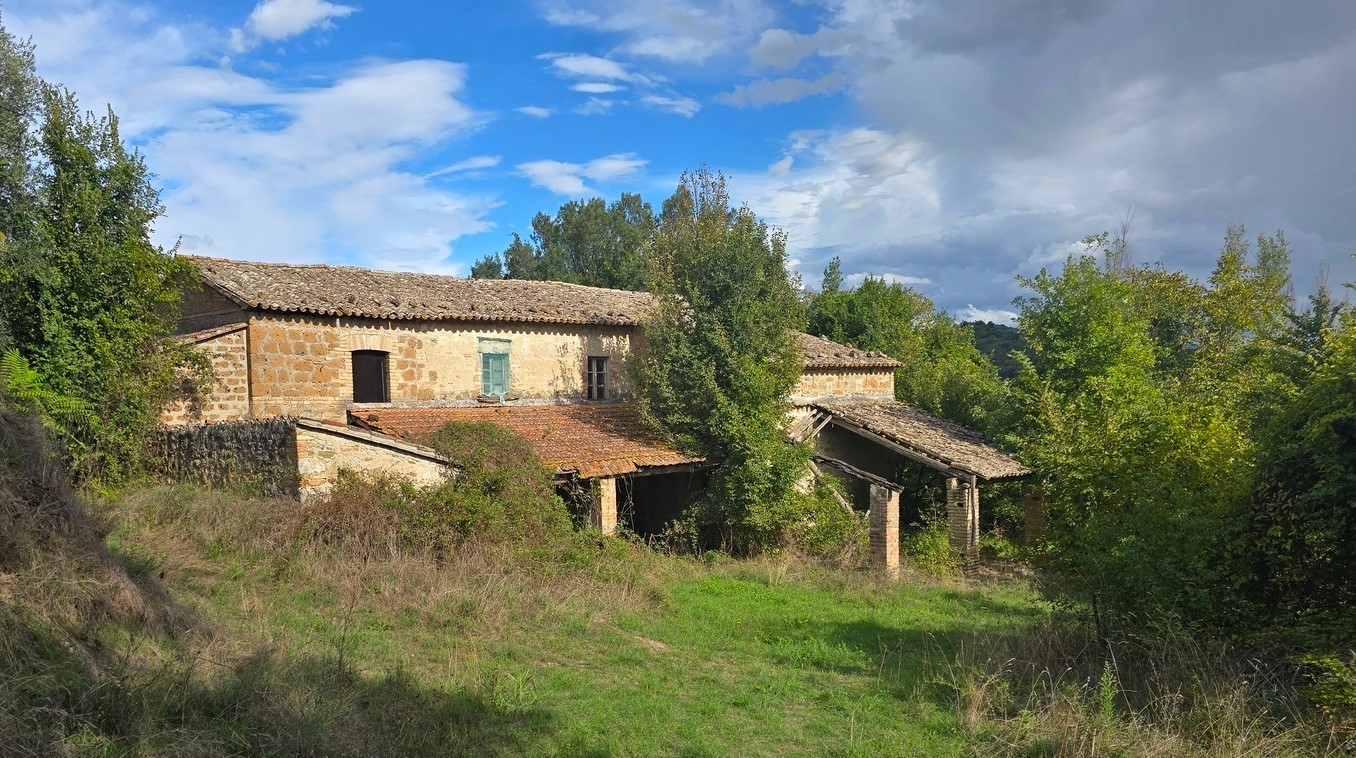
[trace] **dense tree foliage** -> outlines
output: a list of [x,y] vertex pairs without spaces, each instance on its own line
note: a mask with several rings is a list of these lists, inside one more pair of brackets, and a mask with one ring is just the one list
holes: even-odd
[[843,289],[840,261],[836,258],[828,265],[820,291],[808,296],[808,332],[864,349],[884,352],[904,364],[896,372],[895,390],[897,398],[938,414],[991,431],[998,431],[1008,423],[1007,389],[992,362],[976,348],[973,331],[968,325],[958,324],[923,295],[910,288],[869,275],[858,288]]
[[554,217],[539,212],[533,219],[531,242],[525,242],[515,233],[512,242],[502,253],[485,257],[472,266],[471,275],[477,278],[506,278],[562,281],[601,287],[632,290],[643,290],[645,278],[644,250],[656,231],[657,220],[650,205],[642,200],[639,194],[624,194],[609,206],[601,197],[563,204]]
[[1025,352],[1025,345],[1021,339],[1020,332],[1014,327],[987,321],[974,321],[963,324],[973,329],[975,346],[983,354],[994,364],[1000,377],[1006,380],[1014,380],[1020,372],[1021,364],[1012,354]]
[[32,49],[0,29],[0,251],[0,322],[11,344],[50,396],[69,398],[93,410],[78,427],[67,428],[71,452],[85,474],[119,477],[138,453],[142,436],[154,423],[183,354],[166,340],[177,314],[179,280],[189,274],[183,263],[153,246],[149,239],[150,225],[162,210],[143,160],[121,144],[116,116],[95,117],[80,110],[74,95],[35,76]]
[[649,285],[660,305],[644,325],[649,349],[635,358],[632,365],[643,410],[685,450],[705,455],[714,466],[697,514],[702,527],[718,531],[725,543],[740,550],[777,543],[807,505],[794,487],[807,470],[809,452],[804,447],[788,444],[785,434],[789,408],[786,398],[800,374],[800,354],[794,331],[802,325],[800,303],[786,268],[785,237],[769,228],[746,207],[731,208],[723,177],[704,169],[685,176],[663,207],[661,224],[650,249]]
[[[1283,235],[1259,236],[1254,250],[1241,227],[1230,227],[1215,269],[1205,283],[1159,268],[1132,268],[1122,256],[1110,255],[1106,237],[1089,238],[1089,254],[1071,257],[1058,275],[1045,271],[1022,282],[1032,293],[1018,300],[1022,337],[1031,350],[1019,384],[1026,404],[1023,455],[1045,477],[1051,521],[1046,550],[1054,565],[1079,583],[1114,619],[1168,612],[1192,624],[1245,635],[1283,621],[1291,631],[1302,615],[1310,631],[1289,636],[1289,644],[1332,644],[1351,617],[1351,592],[1341,584],[1350,566],[1356,448],[1344,430],[1351,412],[1351,366],[1344,335],[1351,329],[1322,287],[1305,312],[1295,312],[1289,300],[1289,249]],[[1348,624],[1344,640],[1356,641]]]

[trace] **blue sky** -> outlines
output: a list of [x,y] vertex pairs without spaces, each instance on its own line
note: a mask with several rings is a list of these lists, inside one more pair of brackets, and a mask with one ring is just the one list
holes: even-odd
[[1355,279],[1356,223],[1356,2],[1315,0],[1292,4],[1199,0],[836,0],[772,3],[759,0],[551,0],[498,3],[126,0],[2,0],[3,23],[14,34],[35,40],[40,73],[73,89],[87,109],[111,103],[164,189],[156,240],[192,253],[258,260],[341,263],[464,274],[475,259],[506,247],[511,232],[527,233],[532,215],[572,199],[637,191],[658,207],[684,170],[706,164],[727,174],[734,197],[789,234],[793,264],[813,286],[829,257],[840,255],[851,282],[870,272],[910,284],[961,318],[1007,318],[1020,276],[1059,264],[1084,235],[1114,228],[1132,214],[1132,253],[1140,260],[1207,275],[1228,223],[1242,222],[1251,232],[1285,230],[1295,252],[1296,288],[1302,295],[1325,265],[1334,284]]

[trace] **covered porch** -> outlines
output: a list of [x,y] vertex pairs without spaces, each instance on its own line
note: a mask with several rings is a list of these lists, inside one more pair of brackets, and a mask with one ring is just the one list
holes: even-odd
[[693,475],[705,461],[670,449],[645,426],[633,406],[625,402],[588,404],[404,407],[373,405],[350,408],[349,423],[359,427],[414,441],[450,422],[495,424],[524,438],[546,465],[552,468],[562,483],[574,483],[587,488],[587,524],[607,534],[615,533],[619,522],[640,533],[661,530],[664,516],[685,506]]
[[893,576],[899,572],[900,496],[908,486],[900,475],[903,461],[918,464],[944,479],[947,523],[951,547],[966,565],[972,565],[979,555],[980,485],[989,483],[1016,480],[1033,472],[977,431],[906,404],[890,401],[864,402],[821,402],[806,406],[800,422],[793,430],[793,438],[814,440],[816,471],[832,474],[841,481],[857,503],[868,506],[870,522],[872,563]]

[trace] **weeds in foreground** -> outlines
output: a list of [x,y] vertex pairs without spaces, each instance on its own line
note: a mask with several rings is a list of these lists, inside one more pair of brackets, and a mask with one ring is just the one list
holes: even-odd
[[1350,749],[1356,734],[1327,728],[1314,719],[1293,666],[1244,655],[1223,645],[1205,641],[1170,623],[1147,629],[1139,639],[1100,640],[1090,620],[1061,611],[1015,634],[976,637],[961,645],[951,664],[936,674],[936,680],[953,693],[961,726],[975,738],[976,751],[1029,755],[1335,755]]

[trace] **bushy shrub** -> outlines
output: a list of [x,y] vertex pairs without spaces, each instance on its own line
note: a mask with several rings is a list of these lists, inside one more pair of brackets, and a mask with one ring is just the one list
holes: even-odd
[[440,485],[419,486],[395,476],[365,476],[343,471],[328,499],[303,511],[295,533],[305,541],[343,545],[365,555],[382,555],[396,548],[445,555],[467,541],[547,543],[570,532],[569,514],[554,489],[552,475],[524,439],[491,423],[451,423],[422,440],[454,462],[456,474]]
[[901,555],[914,568],[923,573],[935,576],[952,576],[959,571],[959,562],[957,553],[950,545],[947,525],[944,520],[934,519],[925,524],[912,524],[901,531]]

